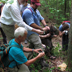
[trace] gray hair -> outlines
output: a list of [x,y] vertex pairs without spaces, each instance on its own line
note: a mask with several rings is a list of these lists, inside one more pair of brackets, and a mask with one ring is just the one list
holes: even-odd
[[27,30],[26,29],[22,27],[18,27],[14,32],[15,39],[16,37],[17,39],[20,34],[23,38],[25,32],[27,32]]

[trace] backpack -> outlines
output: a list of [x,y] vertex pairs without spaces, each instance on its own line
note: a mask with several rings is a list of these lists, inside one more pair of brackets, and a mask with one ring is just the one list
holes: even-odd
[[62,24],[65,22],[70,23],[70,21],[63,21]]
[[0,68],[4,68],[9,66],[9,65],[12,61],[9,60],[8,55],[9,51],[11,47],[16,47],[20,48],[16,45],[4,44],[1,46],[0,47]]

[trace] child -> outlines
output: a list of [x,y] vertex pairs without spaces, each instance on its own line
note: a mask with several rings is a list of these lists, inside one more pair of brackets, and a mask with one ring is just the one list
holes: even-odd
[[51,56],[53,54],[51,50],[52,50],[53,47],[52,40],[53,37],[57,37],[57,32],[56,34],[57,30],[54,26],[50,25],[52,26],[48,26],[50,27],[50,30],[45,31],[45,34],[43,35],[39,35],[41,39],[42,43],[46,45],[45,52],[48,57],[50,57],[50,59],[55,59],[57,57]]

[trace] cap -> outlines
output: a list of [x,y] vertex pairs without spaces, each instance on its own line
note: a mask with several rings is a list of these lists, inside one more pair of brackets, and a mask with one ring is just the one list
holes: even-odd
[[40,6],[41,5],[39,0],[31,0],[31,2],[33,2],[38,6]]

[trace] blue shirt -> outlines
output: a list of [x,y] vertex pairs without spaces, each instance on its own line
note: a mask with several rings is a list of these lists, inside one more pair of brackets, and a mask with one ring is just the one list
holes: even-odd
[[[45,19],[41,16],[40,12],[37,9],[35,13],[34,10],[32,7],[29,7],[30,9],[27,8],[27,9],[24,10],[22,17],[25,23],[26,22],[29,26],[34,23],[37,24],[38,26],[40,26],[40,22],[41,20]],[[38,35],[37,33],[31,31],[28,31],[28,34],[27,37],[29,37],[32,34],[34,33],[34,34],[37,34]],[[31,9],[31,10],[30,9]]]
[[[63,28],[62,30],[63,26],[62,23],[59,28],[60,31],[63,31]],[[69,25],[70,28],[70,23],[66,22],[65,23]]]
[[[11,45],[15,45],[19,46],[19,48],[17,47],[11,47],[10,51],[9,49],[9,54],[8,54],[10,62],[11,61],[13,62],[11,62],[9,66],[10,68],[14,68],[16,65],[17,63],[17,65],[22,64],[26,62],[27,62],[27,58],[25,56],[23,52],[23,46],[22,45],[20,46],[16,41],[15,43],[15,39],[12,39],[9,43],[9,45],[11,41]],[[15,61],[12,61],[13,59]]]
[[23,13],[24,10],[29,6],[31,5],[27,3],[27,6],[21,5],[20,4],[21,10],[19,10]]

